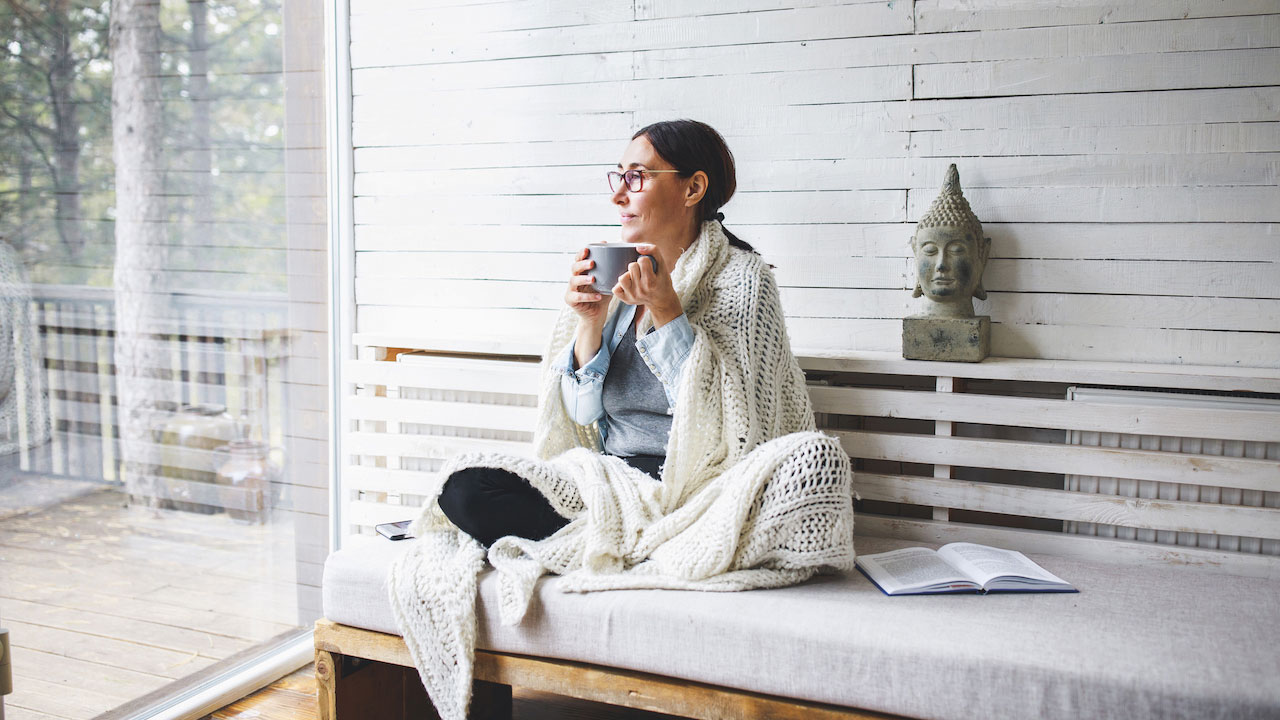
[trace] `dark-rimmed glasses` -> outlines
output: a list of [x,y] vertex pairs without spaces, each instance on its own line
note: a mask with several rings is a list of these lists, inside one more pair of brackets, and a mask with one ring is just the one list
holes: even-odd
[[643,179],[645,174],[668,173],[678,173],[678,170],[664,170],[632,169],[624,172],[612,171],[607,173],[610,188],[612,192],[616,192],[623,181],[630,192],[640,192],[643,188]]

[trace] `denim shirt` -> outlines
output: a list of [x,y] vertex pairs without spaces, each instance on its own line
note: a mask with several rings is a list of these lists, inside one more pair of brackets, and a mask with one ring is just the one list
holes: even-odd
[[[552,364],[552,368],[561,374],[561,392],[564,405],[571,419],[583,426],[599,420],[602,439],[607,436],[608,431],[603,408],[603,386],[612,356],[635,317],[637,307],[623,303],[603,326],[600,351],[585,365],[575,371],[574,341]],[[650,370],[663,385],[668,401],[668,413],[672,412],[677,400],[679,376],[694,342],[694,334],[686,316],[682,314],[674,320],[637,339],[636,344],[639,354]]]

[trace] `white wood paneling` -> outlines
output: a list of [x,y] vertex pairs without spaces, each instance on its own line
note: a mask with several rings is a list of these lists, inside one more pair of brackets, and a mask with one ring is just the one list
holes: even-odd
[[721,129],[739,161],[739,193],[726,207],[727,224],[775,264],[794,346],[812,352],[898,351],[901,316],[917,311],[907,242],[950,162],[957,162],[968,198],[994,242],[980,312],[991,315],[996,354],[1087,362],[1118,361],[1236,367],[1280,368],[1280,236],[1280,8],[1266,0],[1026,3],[1009,0],[918,0],[912,3],[740,0],[724,2],[502,0],[480,3],[360,0],[351,8],[357,332],[458,351],[538,353],[561,302],[569,258],[582,244],[614,236],[617,221],[602,179],[636,128],[659,119],[691,115]]
[[[1124,0],[1119,3],[1023,3],[1013,0],[917,0],[913,3],[743,0],[547,1],[362,0],[352,4],[353,127],[355,146],[356,343],[476,354],[539,355],[561,304],[568,261],[581,246],[617,233],[603,178],[636,128],[663,118],[696,117],[722,130],[739,163],[739,193],[724,209],[728,224],[775,265],[793,346],[828,360],[805,360],[813,373],[932,374],[1009,382],[1072,383],[1280,393],[1280,271],[1280,10],[1271,0]],[[899,388],[813,388],[821,412],[946,426],[947,433],[912,434],[839,429],[852,455],[867,461],[933,465],[933,476],[862,474],[864,498],[933,508],[934,519],[970,512],[1275,539],[1275,509],[1223,505],[1206,509],[1180,495],[1157,502],[955,479],[957,469],[1035,478],[1071,471],[1198,487],[1209,481],[1243,492],[1274,492],[1276,462],[1258,457],[1172,456],[1146,447],[1088,448],[1002,438],[1000,432],[1148,432],[1190,437],[1199,426],[1237,442],[1274,439],[1274,429],[1246,414],[1088,406],[1035,397],[974,396],[948,378],[927,402]],[[342,473],[349,525],[411,517],[416,494],[445,457],[466,449],[525,452],[536,366],[465,357],[413,365],[359,360],[345,368],[356,392],[342,409],[354,464]],[[980,313],[992,315],[995,359],[965,368],[900,361],[901,316],[918,311],[907,241],[952,160],[993,246]],[[1274,576],[1275,562],[1243,560],[1221,551],[1162,548],[927,520],[863,518],[862,531],[926,539],[969,539],[1099,555],[1223,565]],[[322,330],[323,292],[290,312]],[[314,271],[313,256],[290,256],[292,276]],[[478,387],[516,400],[467,402]],[[960,424],[991,429],[991,437],[963,437]],[[230,228],[216,243],[236,243]]]

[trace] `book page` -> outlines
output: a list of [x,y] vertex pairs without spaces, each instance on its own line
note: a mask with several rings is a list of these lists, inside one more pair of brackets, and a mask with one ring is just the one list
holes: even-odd
[[1027,578],[1044,583],[1069,584],[1041,567],[1019,552],[970,543],[951,543],[939,549],[938,554],[985,586],[992,580],[999,577],[1008,576]]
[[914,547],[866,556],[858,557],[857,562],[882,588],[886,593],[927,589],[952,590],[957,586],[973,588],[976,584],[972,579],[964,577],[956,568],[951,566],[931,548]]

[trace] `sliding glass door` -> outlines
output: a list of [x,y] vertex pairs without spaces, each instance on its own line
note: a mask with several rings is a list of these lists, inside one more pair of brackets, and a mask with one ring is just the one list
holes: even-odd
[[319,614],[319,581],[328,538],[326,336],[328,328],[323,97],[323,5],[313,0],[285,4],[278,0],[0,0],[0,392],[0,624],[11,630],[14,693],[5,700],[11,718],[89,718],[167,691],[269,641],[310,625]]

